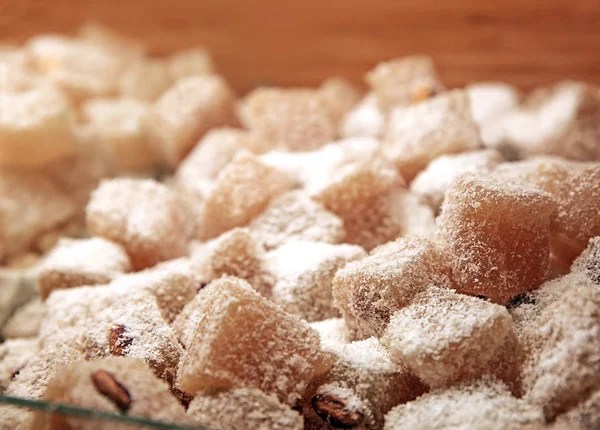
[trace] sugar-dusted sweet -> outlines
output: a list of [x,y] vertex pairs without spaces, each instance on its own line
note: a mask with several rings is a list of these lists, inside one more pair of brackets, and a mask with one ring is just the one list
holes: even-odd
[[91,44],[98,46],[108,51],[117,57],[121,63],[121,69],[125,68],[134,61],[142,57],[147,52],[147,47],[139,41],[131,38],[112,29],[95,22],[87,22],[80,27],[77,35],[79,39]]
[[131,265],[128,255],[121,246],[102,238],[76,239],[63,238],[44,260],[40,268],[38,283],[39,294],[44,300],[54,289],[69,288],[87,285],[104,284],[109,282],[116,277],[131,270]]
[[218,126],[232,124],[234,120],[234,92],[226,81],[218,75],[208,75],[204,76],[191,76],[178,80],[158,98],[151,108],[147,121],[147,128],[153,143],[165,162],[171,167],[175,167],[184,158],[203,135],[210,129]]
[[38,350],[38,343],[37,339],[11,339],[3,342],[0,346],[0,392],[4,392],[9,384],[30,359],[35,356]]
[[455,178],[464,173],[488,172],[505,160],[498,150],[490,149],[486,150],[481,150],[449,155],[443,155],[435,159],[421,172],[417,175],[410,185],[410,190],[423,197],[435,210],[439,209],[444,199],[444,195],[446,191],[451,185]]
[[351,110],[356,103],[360,100],[361,96],[359,92],[349,81],[342,77],[338,76],[334,76],[323,81],[318,90],[322,98],[324,98],[327,104],[328,104],[336,125],[340,123],[345,114]]
[[529,357],[523,370],[525,393],[525,400],[542,408],[547,419],[551,420],[559,414],[571,408],[581,401],[600,383],[600,343],[597,338],[600,328],[600,289],[587,277],[580,275],[564,293],[543,309],[535,319],[522,331],[521,338]]
[[178,51],[170,57],[168,59],[168,66],[170,75],[173,80],[175,80],[195,75],[204,75],[213,74],[216,72],[216,68],[208,51],[202,47],[198,46]]
[[336,135],[336,129],[335,114],[327,100],[314,90],[294,88],[290,89],[260,88],[254,90],[246,96],[240,108],[240,119],[245,126],[263,138],[292,151],[307,151],[316,149],[335,139]]
[[373,336],[379,337],[383,334],[392,314],[402,308],[409,305],[415,295],[434,285],[442,287],[450,286],[450,258],[440,246],[434,242],[423,238],[408,237],[399,239],[394,245],[381,252],[375,253],[364,259],[350,263],[338,271],[334,278],[332,290],[335,304],[341,311],[352,337],[356,339],[363,339]]
[[120,57],[102,46],[81,40],[55,35],[41,35],[28,40],[27,49],[35,70],[47,78],[63,90],[76,105],[89,97],[109,96],[115,93],[118,79],[122,70],[122,62]]
[[206,281],[217,279],[224,275],[232,276],[245,280],[257,291],[262,295],[270,298],[275,280],[274,275],[270,269],[265,250],[256,236],[247,228],[235,228],[224,233],[214,240],[206,257]]
[[550,249],[550,228],[557,206],[548,194],[535,190],[505,183],[489,178],[478,178],[466,174],[459,177],[446,193],[441,215],[438,220],[443,237],[447,242],[452,261],[452,274],[457,292],[483,296],[497,303],[505,303],[513,296],[538,287],[546,279]]
[[236,154],[232,161],[219,173],[204,202],[204,214],[200,229],[200,237],[207,239],[215,237],[232,228],[246,225],[266,208],[271,200],[289,189],[291,185],[289,180],[284,174],[260,161],[257,157],[246,151],[242,151]]
[[304,430],[303,417],[296,411],[278,401],[277,397],[272,394],[267,394],[257,389],[238,388],[240,389],[220,390],[209,391],[198,395],[190,403],[187,413],[191,424],[218,429],[243,430]]
[[38,167],[71,155],[75,153],[75,145],[71,127],[73,119],[71,109],[66,99],[56,88],[47,85],[20,92],[0,92],[0,166],[24,167]]
[[46,306],[38,296],[25,304],[16,310],[7,321],[3,324],[1,332],[3,339],[34,338],[38,335],[41,323],[45,316],[46,310]]
[[376,95],[381,108],[387,111],[397,105],[406,105],[420,102],[431,97],[444,89],[438,78],[433,61],[431,57],[415,55],[380,63],[373,69],[366,74],[366,80]]
[[476,428],[496,430],[517,430],[527,428],[540,428],[544,423],[544,417],[540,410],[524,401],[513,397],[504,384],[493,377],[485,377],[476,381],[467,382],[450,388],[435,390],[425,394],[413,401],[396,406],[385,417],[385,430],[405,430],[418,428],[437,429]]
[[324,320],[310,323],[311,327],[318,331],[321,340],[321,344],[324,350],[329,351],[335,350],[335,348],[343,344],[349,343],[349,334],[343,318],[332,318]]
[[342,118],[339,128],[339,133],[341,137],[378,137],[383,134],[385,125],[385,115],[378,106],[376,94],[368,93]]
[[434,159],[442,155],[451,154],[480,149],[481,143],[478,126],[473,119],[467,94],[461,90],[455,90],[441,95],[414,106],[394,108],[390,114],[387,130],[384,139],[384,150],[389,158],[395,162],[397,168],[408,183]]
[[[180,421],[185,415],[185,409],[171,393],[168,384],[158,379],[141,359],[112,357],[96,361],[73,363],[56,373],[51,380],[44,395],[44,400],[88,409],[148,418],[159,421],[170,422]],[[100,429],[105,428],[106,423],[101,421],[94,422],[83,418],[59,416],[54,418],[50,414],[40,413],[34,421],[38,428],[53,429],[62,429],[65,424],[72,429]],[[126,429],[130,425],[124,424],[112,424],[118,428]]]
[[[171,325],[179,342],[186,348],[189,346],[192,340],[199,320],[205,309],[203,298],[204,291],[210,282],[202,283],[202,285],[198,292],[181,310],[172,322]],[[218,280],[214,280],[211,282],[221,282]]]
[[405,364],[426,384],[431,388],[446,387],[468,379],[475,379],[485,373],[493,370],[487,366],[513,329],[511,317],[505,307],[487,302],[477,298],[459,294],[451,290],[434,286],[415,296],[410,305],[395,312],[391,317],[385,333],[381,340],[396,362]]
[[557,417],[556,422],[565,426],[565,429],[572,428],[580,428],[583,430],[592,430],[600,427],[600,390],[596,389],[586,400],[582,401],[576,406],[563,414]]
[[405,366],[395,364],[377,339],[371,338],[365,340],[346,344],[330,345],[329,349],[335,357],[333,365],[329,371],[314,380],[312,385],[316,387],[311,394],[310,402],[305,409],[305,414],[313,428],[330,428],[323,423],[328,421],[334,428],[338,428],[335,421],[351,427],[351,423],[359,428],[370,429],[382,428],[385,414],[394,406],[413,399],[425,392],[427,387]]
[[200,306],[202,311],[189,344],[178,369],[177,386],[185,392],[195,394],[209,388],[257,388],[268,394],[275,394],[282,403],[293,405],[303,395],[310,379],[327,369],[326,357],[321,350],[318,333],[297,317],[286,313],[277,306],[261,296],[246,282],[232,277],[224,277],[208,285],[202,293]]
[[562,82],[551,88],[541,88],[528,98],[520,109],[516,110],[502,120],[503,134],[506,144],[511,145],[522,156],[537,154],[549,154],[582,161],[600,161],[600,153],[597,143],[600,139],[600,129],[597,124],[600,117],[600,95],[596,86],[578,82]]
[[574,272],[580,272],[584,273],[596,284],[600,284],[600,237],[595,237],[590,239],[588,247],[586,249],[574,262],[571,269]]
[[162,59],[146,58],[142,58],[134,62],[127,67],[119,79],[118,88],[121,95],[130,98],[151,102],[157,99],[171,85],[172,80],[169,74],[169,70],[167,61]]
[[99,146],[119,171],[151,171],[157,162],[152,147],[148,142],[148,136],[145,130],[145,123],[149,108],[146,103],[128,99],[103,98],[96,98],[84,103],[81,109],[81,113],[86,133],[92,144]]
[[0,244],[0,249],[4,254],[4,258],[27,250],[40,235],[59,226],[68,222],[76,213],[77,207],[71,197],[65,193],[54,183],[41,173],[29,171],[2,169],[0,173],[0,199],[3,203],[0,207]]
[[261,241],[266,249],[275,249],[291,240],[315,241],[326,243],[339,243],[345,238],[345,232],[342,219],[327,210],[319,203],[311,199],[305,191],[290,191],[273,200],[265,210],[250,223],[250,229]]
[[310,322],[322,320],[339,316],[339,311],[333,307],[333,299],[331,291],[332,280],[338,270],[350,262],[366,257],[365,251],[359,246],[343,244],[339,245],[305,241],[290,241],[280,247],[268,253],[266,258],[268,266],[275,279],[272,292],[272,300],[287,312],[294,314]]
[[103,237],[123,246],[127,252],[135,269],[142,269],[156,264],[162,261],[182,256],[187,253],[187,242],[190,231],[190,226],[181,202],[175,193],[164,185],[151,180],[119,178],[110,180],[103,180],[93,193],[86,210],[87,227],[92,235]]
[[503,114],[517,107],[520,101],[520,94],[516,88],[508,84],[500,82],[478,82],[466,86],[466,90],[469,97],[473,119],[481,126],[500,117]]

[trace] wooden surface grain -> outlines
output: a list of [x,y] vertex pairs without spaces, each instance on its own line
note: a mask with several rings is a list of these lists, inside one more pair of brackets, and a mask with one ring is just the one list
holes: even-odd
[[436,59],[443,79],[450,88],[478,80],[504,80],[525,88],[569,78],[600,82],[600,0],[594,0],[442,0],[302,0],[173,0],[118,1],[112,0],[0,0],[0,40],[23,40],[38,32],[74,32],[86,19],[101,22],[129,35],[146,40],[154,53],[165,53],[196,44],[202,44],[211,50],[219,68],[241,93],[258,84],[315,85],[329,75],[341,74],[360,84],[365,71],[378,61],[413,53],[429,53]]

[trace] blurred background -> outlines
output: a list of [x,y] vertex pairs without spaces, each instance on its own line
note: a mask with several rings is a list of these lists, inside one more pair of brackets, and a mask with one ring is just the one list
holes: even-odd
[[219,68],[239,93],[244,93],[258,84],[291,85],[316,85],[328,76],[340,74],[361,85],[364,72],[379,61],[413,53],[428,53],[436,59],[443,82],[450,87],[462,86],[475,80],[503,80],[525,89],[567,78],[600,83],[600,2],[596,0],[554,0],[550,1],[496,0],[437,0],[428,2],[401,0],[306,0],[293,2],[277,0],[240,1],[226,0],[147,0],[143,1],[91,0],[0,0],[0,40],[20,41],[40,32],[74,32],[82,23],[90,20],[107,25],[125,34],[147,41],[152,53],[161,54],[200,43],[211,51]]

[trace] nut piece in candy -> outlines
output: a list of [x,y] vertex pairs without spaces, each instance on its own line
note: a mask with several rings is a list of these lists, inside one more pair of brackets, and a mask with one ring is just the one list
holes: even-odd
[[313,408],[318,415],[332,426],[336,428],[351,428],[361,425],[364,419],[364,415],[362,412],[353,410],[347,407],[346,401],[340,397],[330,393],[322,393],[314,396],[311,401]]
[[111,401],[123,412],[127,412],[131,405],[131,398],[129,393],[125,387],[110,373],[101,369],[92,373],[90,377],[97,390]]
[[109,343],[110,351],[111,355],[118,356],[126,356],[125,351],[131,344],[133,340],[130,336],[126,335],[126,327],[120,324],[115,324],[110,328],[109,333]]

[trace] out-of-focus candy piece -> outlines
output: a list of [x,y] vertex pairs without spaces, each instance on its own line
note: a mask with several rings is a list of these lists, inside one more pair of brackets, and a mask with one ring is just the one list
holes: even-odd
[[590,241],[588,246],[584,252],[575,260],[570,271],[584,273],[596,284],[600,284],[600,237],[593,237]]
[[14,377],[38,351],[38,343],[36,338],[31,339],[21,339],[7,340],[0,344],[0,392],[4,392]]
[[369,93],[349,111],[344,116],[340,124],[340,128],[339,132],[341,137],[379,137],[383,134],[385,126],[385,115],[380,109],[377,102],[377,98],[374,93]]
[[335,76],[327,79],[322,83],[318,90],[321,96],[329,105],[329,109],[332,114],[335,124],[338,125],[342,119],[354,106],[361,98],[359,91],[348,81],[344,77]]
[[204,75],[213,74],[216,72],[216,68],[208,51],[200,46],[184,49],[172,55],[168,60],[168,65],[170,76],[173,80],[177,80],[183,78],[195,75]]
[[4,339],[34,338],[38,335],[41,323],[45,316],[46,312],[46,306],[38,296],[17,309],[6,322],[2,327],[2,335]]
[[169,74],[168,66],[166,61],[161,59],[145,58],[136,61],[127,67],[120,78],[118,85],[120,94],[126,97],[149,102],[156,100],[171,85],[172,80]]

